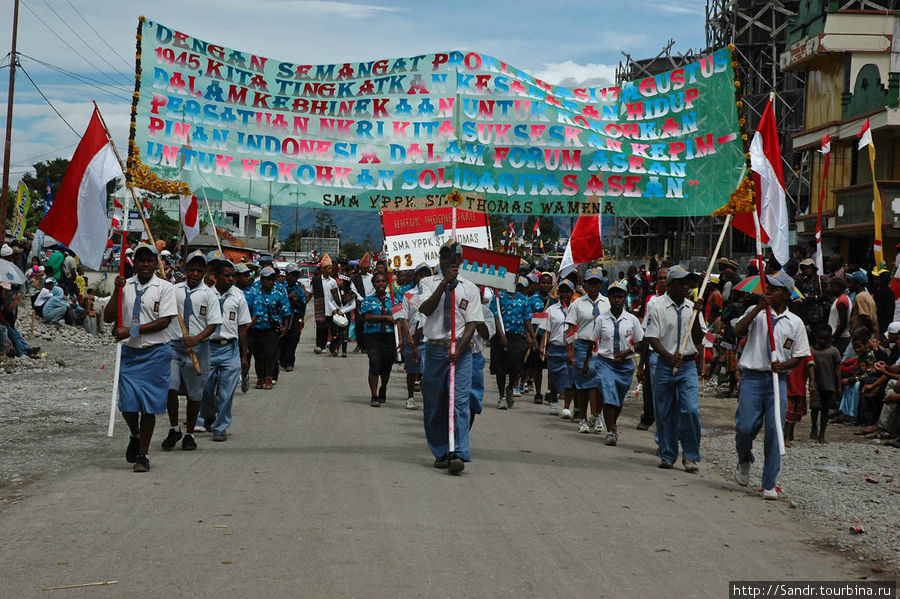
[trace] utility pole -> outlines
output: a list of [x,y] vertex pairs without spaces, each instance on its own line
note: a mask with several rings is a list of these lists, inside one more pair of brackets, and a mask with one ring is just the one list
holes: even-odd
[[305,196],[306,194],[298,190],[293,193],[295,196],[295,210],[294,247],[295,259],[297,253],[299,250],[299,231],[298,227],[299,217],[299,196]]
[[9,70],[10,68],[7,101],[7,112],[2,181],[2,188],[0,188],[0,222],[2,222],[2,233],[5,241],[7,216],[9,179],[10,171],[11,137],[12,129],[13,107],[15,76],[15,69],[17,62],[17,28],[19,8],[19,0],[14,0],[14,11],[12,27],[12,38]]

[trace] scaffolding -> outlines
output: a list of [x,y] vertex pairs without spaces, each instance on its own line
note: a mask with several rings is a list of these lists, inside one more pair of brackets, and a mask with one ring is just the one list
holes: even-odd
[[[739,56],[737,74],[741,82],[747,129],[752,131],[756,128],[771,91],[776,94],[775,115],[779,128],[790,215],[806,211],[809,205],[809,163],[807,154],[793,158],[792,135],[804,128],[804,77],[802,73],[782,72],[778,65],[779,53],[785,49],[790,18],[796,15],[801,0],[706,0],[706,48],[702,53],[693,51],[673,54],[674,41],[670,39],[653,59],[637,60],[626,54],[616,72],[617,83],[658,74],[697,60],[703,54],[733,43]],[[712,248],[721,226],[720,220],[705,216],[677,218],[615,218],[614,233],[620,235],[622,251],[626,254],[668,254],[676,260],[689,260],[698,249]],[[729,235],[726,253],[752,251],[750,241],[746,237]],[[878,3],[871,0],[853,0],[847,4],[871,6]]]

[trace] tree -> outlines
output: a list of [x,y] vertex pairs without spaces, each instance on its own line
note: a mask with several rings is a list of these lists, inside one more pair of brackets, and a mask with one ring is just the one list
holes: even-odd
[[371,233],[366,233],[362,246],[365,252],[370,252],[375,249],[374,246],[375,245]]
[[349,242],[341,245],[341,256],[349,260],[357,260],[361,258],[364,253],[364,250],[362,246],[354,242]]
[[180,223],[166,215],[165,211],[160,206],[151,206],[148,222],[155,239],[160,240],[167,241],[173,237],[180,235]]

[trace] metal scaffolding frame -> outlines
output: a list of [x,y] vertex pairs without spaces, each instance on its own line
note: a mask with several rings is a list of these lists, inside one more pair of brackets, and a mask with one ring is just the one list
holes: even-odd
[[[785,49],[790,18],[796,15],[801,0],[706,0],[706,49],[702,52],[690,51],[673,55],[674,40],[669,40],[654,58],[639,61],[626,54],[616,71],[617,83],[658,74],[697,60],[701,54],[734,43],[739,58],[738,77],[742,83],[742,92],[748,131],[755,130],[770,93],[776,93],[775,115],[780,131],[786,183],[792,214],[805,211],[809,204],[809,160],[807,154],[794,158],[792,135],[804,128],[804,73],[781,72],[778,63],[779,54]],[[674,259],[691,259],[690,251],[713,246],[721,221],[711,217],[692,217],[648,219],[617,217],[617,230],[621,232],[623,253],[633,254],[644,249],[649,253],[662,254],[666,248]],[[726,253],[751,250],[748,238],[737,236],[727,242]],[[895,0],[851,0],[845,4],[869,7],[887,2],[894,4]]]

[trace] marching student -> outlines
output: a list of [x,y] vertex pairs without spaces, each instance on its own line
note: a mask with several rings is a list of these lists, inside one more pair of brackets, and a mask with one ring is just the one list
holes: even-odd
[[[423,372],[423,363],[425,351],[425,339],[418,313],[418,306],[422,299],[414,288],[402,295],[401,307],[394,316],[398,324],[402,346],[402,353],[406,374],[406,379],[408,398],[406,408],[412,410],[417,408],[414,396],[416,385]],[[431,275],[431,268],[422,262],[416,269],[414,273],[414,284],[417,288],[422,279]]]
[[571,412],[570,408],[574,394],[574,389],[571,382],[571,369],[567,362],[567,345],[565,337],[566,319],[574,291],[574,285],[569,279],[565,279],[559,284],[558,293],[559,302],[549,307],[546,328],[546,332],[543,339],[541,353],[547,364],[550,399],[550,415],[560,414],[558,401],[559,395],[563,396],[564,403],[561,417],[565,419],[571,419]]
[[247,332],[252,321],[246,299],[241,291],[234,285],[235,269],[231,261],[219,261],[216,266],[216,285],[214,291],[222,317],[222,323],[216,327],[209,339],[210,348],[209,373],[203,394],[202,411],[207,430],[212,431],[214,442],[223,442],[227,440],[227,430],[232,420],[232,406],[234,393],[242,373],[249,368],[249,346]]
[[[500,397],[497,408],[505,411],[514,405],[514,391],[519,383],[523,382],[525,371],[525,356],[527,348],[536,348],[534,333],[531,322],[532,313],[528,298],[518,290],[511,292],[497,290],[500,305],[498,313],[497,301],[492,302],[490,307],[495,319],[496,333],[492,341],[491,356],[491,363],[495,373]],[[520,286],[527,285],[527,280],[520,276]],[[502,314],[502,327],[499,323]]]
[[[556,303],[556,299],[550,296],[554,281],[552,273],[544,272],[537,276],[536,290],[529,298],[530,308],[533,314],[547,312],[549,307]],[[534,383],[534,396],[533,403],[538,404],[543,403],[545,397],[541,392],[543,379],[542,372],[547,366],[544,358],[539,351],[533,349],[528,356],[526,366],[528,373]],[[543,330],[537,330],[535,334],[535,344],[537,348],[542,344]],[[549,385],[546,398],[549,404],[550,396]]]
[[296,350],[304,324],[304,320],[307,304],[306,292],[299,281],[300,269],[294,264],[290,264],[285,268],[286,274],[285,288],[291,307],[291,316],[288,322],[285,335],[282,339],[279,351],[279,358],[280,364],[286,372],[293,371],[296,357]]
[[248,304],[252,320],[250,327],[252,332],[251,341],[257,378],[255,389],[273,389],[272,379],[278,356],[279,340],[285,334],[287,321],[291,313],[289,301],[286,294],[277,287],[275,279],[275,270],[267,265],[260,272],[260,289],[255,291],[248,300]]
[[[197,446],[194,437],[194,431],[209,370],[209,345],[207,339],[222,321],[221,311],[214,292],[203,283],[207,272],[207,259],[202,251],[198,250],[188,256],[185,267],[185,281],[174,285],[175,300],[180,309],[188,335],[184,336],[179,323],[171,322],[168,328],[172,350],[171,369],[167,408],[170,425],[169,431],[161,446],[163,450],[170,451],[182,439],[182,450],[195,450]],[[178,397],[182,384],[187,398],[186,415],[186,433],[183,437],[178,421],[179,409]],[[200,373],[195,372],[189,349],[193,349],[200,367]]]
[[592,430],[587,416],[588,404],[594,419],[594,432],[601,433],[602,427],[598,404],[597,393],[600,383],[595,360],[591,359],[594,342],[594,321],[609,308],[609,300],[600,293],[603,282],[603,275],[600,268],[591,268],[585,275],[584,283],[586,294],[572,302],[566,317],[567,362],[571,369],[573,383],[575,390],[576,408],[580,414],[579,433],[588,433]]
[[[678,455],[678,444],[681,443],[684,470],[689,473],[699,473],[700,449],[699,387],[695,357],[702,338],[699,318],[694,319],[694,326],[688,331],[692,310],[701,311],[702,303],[693,304],[686,296],[696,275],[687,271],[679,265],[670,267],[667,275],[668,289],[666,295],[651,304],[645,336],[652,351],[650,358],[659,460],[658,467],[671,470]],[[690,334],[691,339],[682,353],[681,347],[684,338]]]
[[[642,386],[643,402],[643,410],[637,428],[639,430],[648,430],[655,422],[652,387],[652,373],[650,369],[650,354],[649,345],[646,340],[639,347],[640,358],[638,376]],[[656,273],[656,287],[655,292],[647,297],[642,322],[642,328],[646,331],[650,307],[654,302],[665,296],[668,286],[667,279],[668,267],[660,267]]]
[[[393,300],[387,292],[387,277],[381,273],[376,273],[372,279],[375,292],[364,298],[359,311],[364,320],[363,332],[366,337],[366,351],[368,356],[369,366],[367,381],[371,392],[370,406],[377,407],[386,402],[386,390],[392,367],[396,358],[396,349],[394,333],[395,322],[392,314]],[[382,382],[378,387],[379,377]]]
[[113,331],[116,340],[127,340],[121,349],[118,392],[118,407],[128,425],[131,434],[126,451],[126,461],[134,464],[134,472],[147,472],[150,468],[148,454],[155,423],[155,415],[166,413],[172,352],[169,341],[168,327],[172,318],[178,316],[172,284],[154,275],[157,264],[157,248],[142,242],[134,253],[134,275],[127,280],[120,276],[116,277],[114,292],[104,310],[104,322],[116,322],[118,301],[122,297],[122,321]]
[[[765,457],[762,478],[762,499],[773,500],[778,498],[776,483],[781,463],[775,417],[784,423],[787,400],[787,372],[800,365],[802,358],[811,355],[804,322],[787,309],[794,289],[794,280],[784,272],[766,276],[768,285],[765,295],[761,296],[758,304],[748,310],[734,328],[737,337],[747,334],[747,341],[739,363],[741,370],[741,384],[737,410],[735,416],[735,442],[738,460],[735,477],[739,485],[748,486],[752,461],[752,443],[765,422],[764,453]],[[780,392],[780,414],[774,411],[773,371],[778,373]],[[775,349],[771,351],[766,307],[771,307],[772,325]]]
[[484,321],[476,323],[475,333],[472,338],[472,376],[470,392],[469,409],[470,419],[468,424],[471,431],[476,415],[482,413],[485,384],[484,374],[485,360],[483,353],[484,347],[495,333],[493,314],[489,307],[493,297],[493,292],[489,287],[481,290],[482,314]]
[[[234,286],[237,290],[241,291],[249,305],[253,292],[250,270],[245,263],[240,263],[234,266]],[[252,341],[251,332],[248,328],[247,335],[248,350],[247,348],[248,362],[242,367],[241,376],[241,389],[242,393],[247,393],[250,387],[249,380],[249,360],[252,356]]]
[[[423,411],[426,439],[435,459],[434,468],[447,468],[450,474],[458,476],[464,469],[464,462],[471,461],[469,429],[472,374],[472,360],[471,341],[478,322],[483,322],[480,292],[474,284],[458,277],[462,254],[460,243],[442,246],[439,251],[440,274],[424,278],[420,284],[422,299],[418,312],[425,316],[424,331],[427,341],[424,373],[422,383]],[[449,372],[451,363],[455,364],[454,405],[454,452],[449,452]],[[450,354],[451,334],[456,340],[455,352]],[[455,316],[455,328],[451,329]]]
[[608,287],[609,310],[595,320],[594,336],[597,340],[599,350],[598,369],[603,399],[602,412],[606,428],[605,445],[616,446],[618,439],[617,420],[634,376],[635,368],[633,358],[635,346],[643,340],[643,329],[637,317],[624,309],[628,288],[620,282],[613,282]]

